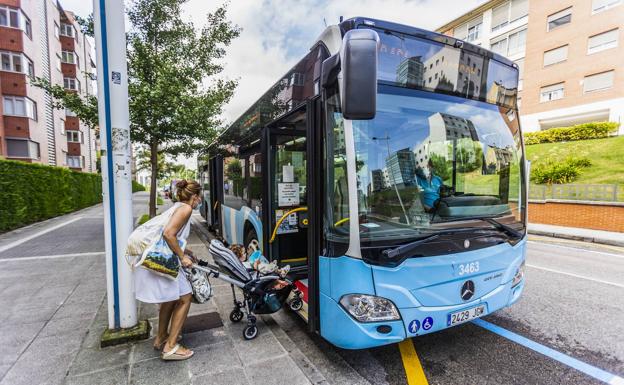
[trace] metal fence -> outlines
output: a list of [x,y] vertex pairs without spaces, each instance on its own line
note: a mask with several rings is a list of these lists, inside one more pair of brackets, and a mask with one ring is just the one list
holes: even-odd
[[614,202],[618,201],[618,184],[554,184],[552,185],[530,185],[529,190],[529,198],[540,200],[550,199],[573,200],[601,201]]

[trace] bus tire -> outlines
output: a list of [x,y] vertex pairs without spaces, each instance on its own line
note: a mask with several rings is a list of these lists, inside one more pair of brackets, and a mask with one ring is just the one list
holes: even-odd
[[259,250],[260,248],[260,244],[255,230],[252,225],[246,232],[245,234],[244,241],[245,251],[248,251],[251,246],[254,250]]

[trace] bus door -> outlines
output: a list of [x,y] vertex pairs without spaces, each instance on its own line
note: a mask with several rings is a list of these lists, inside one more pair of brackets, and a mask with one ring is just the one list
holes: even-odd
[[272,261],[277,261],[279,265],[290,265],[292,269],[307,268],[307,234],[308,222],[307,179],[306,132],[302,130],[267,128],[268,160],[267,164],[268,172],[267,186],[269,199],[264,223],[269,223],[269,228],[263,232],[266,238],[266,257]]
[[221,226],[221,208],[220,206],[223,201],[223,159],[221,155],[217,155],[209,160],[210,184],[210,201],[208,202],[209,206],[207,219],[213,230],[218,231],[220,235],[222,235]]

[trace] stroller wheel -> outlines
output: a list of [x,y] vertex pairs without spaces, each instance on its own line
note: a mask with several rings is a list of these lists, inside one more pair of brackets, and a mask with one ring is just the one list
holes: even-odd
[[235,323],[240,322],[243,318],[244,315],[243,312],[238,309],[233,309],[230,314],[229,317],[230,320]]
[[303,302],[300,298],[296,298],[292,300],[289,305],[290,309],[296,312],[301,310],[303,306]]
[[256,325],[248,325],[243,331],[243,336],[245,340],[251,340],[257,337],[258,331],[258,329]]

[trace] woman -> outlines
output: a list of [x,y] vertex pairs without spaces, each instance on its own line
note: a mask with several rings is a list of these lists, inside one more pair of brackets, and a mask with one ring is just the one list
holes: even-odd
[[[191,300],[192,287],[184,274],[181,270],[175,281],[144,269],[135,269],[135,294],[137,299],[143,302],[160,304],[158,333],[154,342],[154,348],[162,350],[161,359],[166,360],[184,360],[190,358],[194,352],[178,344],[178,338],[189,311]],[[177,201],[172,208],[173,212],[163,231],[163,237],[174,254],[177,255],[183,267],[190,267],[193,263],[194,257],[190,249],[182,250],[179,244],[179,240],[185,244],[190,232],[190,218],[193,210],[201,204],[200,187],[198,182],[191,180],[179,180],[176,185],[176,193]]]

